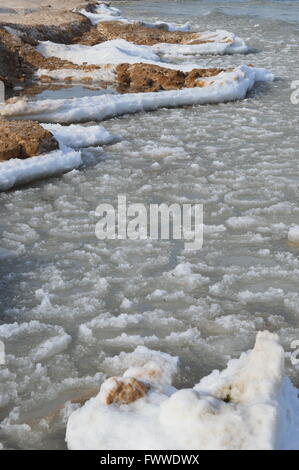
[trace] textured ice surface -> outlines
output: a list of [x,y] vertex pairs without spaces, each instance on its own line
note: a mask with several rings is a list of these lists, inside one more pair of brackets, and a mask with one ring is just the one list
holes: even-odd
[[[298,247],[288,242],[288,230],[299,223],[298,195],[299,165],[298,107],[290,104],[290,82],[299,76],[298,51],[298,26],[257,16],[261,10],[269,15],[269,1],[256,3],[246,2],[217,7],[236,12],[253,9],[254,17],[235,17],[216,10],[203,17],[200,9],[213,9],[212,2],[195,2],[179,4],[133,2],[123,9],[126,16],[152,22],[162,18],[172,22],[192,21],[193,28],[214,30],[220,27],[235,32],[260,51],[246,56],[246,62],[271,70],[279,79],[270,84],[259,84],[244,101],[214,105],[198,106],[125,116],[107,121],[103,124],[111,134],[123,136],[123,141],[103,150],[83,150],[93,163],[79,170],[0,195],[1,233],[0,253],[1,295],[1,324],[18,323],[20,327],[36,319],[41,329],[25,330],[3,339],[7,351],[6,365],[0,367],[1,424],[0,441],[6,448],[63,448],[67,416],[78,404],[69,401],[97,391],[106,376],[121,375],[130,367],[139,367],[144,360],[153,360],[150,351],[161,351],[180,358],[180,371],[174,383],[177,388],[191,387],[215,368],[222,370],[230,359],[253,347],[256,331],[266,329],[277,332],[286,352],[286,372],[298,387],[298,367],[290,362],[291,342],[299,338]],[[99,241],[95,236],[96,208],[101,201],[116,204],[116,194],[127,194],[128,201],[147,203],[202,202],[204,206],[204,243],[201,251],[185,253],[181,241]],[[35,347],[64,335],[72,340],[55,354],[34,362],[31,354]],[[238,66],[244,63],[244,55],[198,58],[198,66]],[[281,10],[281,2],[271,2],[271,11]]]

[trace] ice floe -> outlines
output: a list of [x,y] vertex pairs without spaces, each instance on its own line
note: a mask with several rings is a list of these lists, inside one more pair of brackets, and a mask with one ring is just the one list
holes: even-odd
[[273,81],[273,75],[266,70],[247,66],[241,66],[229,72],[222,72],[216,76],[206,80],[208,86],[169,91],[164,91],[156,93],[135,93],[124,95],[109,95],[59,100],[45,100],[34,102],[20,100],[15,103],[7,104],[0,109],[0,117],[14,119],[33,119],[43,122],[64,123],[81,122],[93,120],[101,121],[108,118],[143,111],[152,111],[159,108],[184,106],[189,105],[218,103],[244,99],[246,95],[252,88],[257,81]]
[[[116,449],[260,449],[299,449],[299,406],[298,391],[284,374],[284,352],[278,341],[278,336],[268,332],[259,332],[257,336],[254,349],[229,362],[227,368],[221,372],[215,370],[191,389],[176,390],[171,384],[174,370],[172,361],[161,363],[158,352],[148,361],[135,367],[130,367],[123,376],[105,381],[99,394],[90,400],[81,408],[72,413],[67,424],[66,439],[69,449],[107,450]],[[115,383],[125,392],[115,396]],[[167,363],[171,365],[170,373],[166,373]],[[141,395],[146,394],[140,398],[140,384],[144,384]],[[138,393],[134,395],[135,386]]]

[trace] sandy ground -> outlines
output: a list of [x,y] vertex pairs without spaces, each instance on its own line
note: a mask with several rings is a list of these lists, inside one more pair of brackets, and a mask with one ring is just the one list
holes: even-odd
[[83,7],[89,3],[94,3],[93,1],[75,0],[0,0],[0,23],[11,23],[29,25],[57,25],[75,21],[79,18],[77,14],[70,12],[75,8]]

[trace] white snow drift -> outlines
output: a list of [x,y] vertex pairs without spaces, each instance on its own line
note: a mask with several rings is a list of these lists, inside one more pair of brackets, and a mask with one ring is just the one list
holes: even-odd
[[145,396],[130,404],[106,404],[105,398],[111,389],[112,382],[109,378],[102,386],[100,393],[71,415],[68,421],[66,439],[69,449],[94,449],[99,450],[122,449],[257,449],[299,449],[299,406],[298,391],[284,375],[284,352],[278,341],[277,335],[261,331],[257,336],[254,349],[250,352],[242,354],[239,360],[230,360],[227,367],[223,372],[214,371],[191,389],[177,390],[171,386],[171,375],[155,359],[141,367],[132,367],[124,374],[124,378],[133,377],[150,385],[150,390]]
[[241,66],[230,72],[222,72],[217,76],[206,79],[207,87],[187,88],[182,90],[166,91],[155,93],[140,93],[121,95],[109,95],[57,100],[46,100],[31,102],[24,99],[12,104],[8,104],[0,108],[0,116],[12,119],[33,119],[43,122],[57,122],[64,123],[81,122],[93,120],[101,121],[105,119],[129,113],[134,113],[142,111],[152,111],[159,108],[225,102],[243,99],[256,82],[273,80],[273,75],[264,69],[245,66]]
[[98,126],[91,126],[87,127],[78,125],[73,125],[66,127],[57,124],[55,125],[44,125],[45,128],[51,132],[58,141],[60,149],[35,157],[24,159],[13,159],[0,163],[0,192],[9,189],[16,185],[27,183],[43,177],[47,177],[63,173],[79,167],[82,163],[81,155],[81,151],[74,151],[73,148],[77,149],[83,147],[105,145],[111,143],[114,139],[105,128]]

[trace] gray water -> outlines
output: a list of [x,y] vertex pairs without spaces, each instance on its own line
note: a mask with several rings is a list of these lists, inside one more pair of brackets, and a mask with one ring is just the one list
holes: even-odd
[[[249,55],[191,58],[201,66],[230,66],[249,63],[272,70],[276,77],[275,83],[258,85],[244,101],[208,106],[196,106],[121,117],[105,122],[104,126],[113,134],[122,138],[121,142],[102,149],[85,151],[86,166],[63,176],[42,181],[0,195],[1,233],[1,303],[0,324],[17,323],[4,338],[7,354],[5,366],[0,366],[0,441],[8,448],[64,448],[65,424],[70,407],[64,403],[88,393],[99,386],[105,375],[120,374],[135,360],[132,352],[140,345],[180,357],[181,369],[176,381],[177,386],[190,386],[215,368],[223,368],[229,359],[252,347],[257,330],[267,329],[278,333],[286,351],[291,352],[291,342],[299,337],[299,297],[298,293],[299,249],[287,243],[287,231],[292,224],[299,224],[298,190],[299,176],[298,106],[291,104],[291,81],[299,78],[298,44],[299,36],[299,1],[251,1],[118,2],[125,16],[139,19],[172,21],[182,23],[189,20],[196,31],[220,28],[235,32],[245,39],[253,49]],[[181,241],[99,241],[95,236],[95,209],[101,201],[116,204],[117,194],[126,194],[129,203],[203,203],[205,232],[203,249],[187,253]],[[177,275],[176,265],[189,263],[194,274],[189,276]],[[287,372],[298,385],[298,371],[287,358]],[[230,219],[245,216],[251,219]]]

